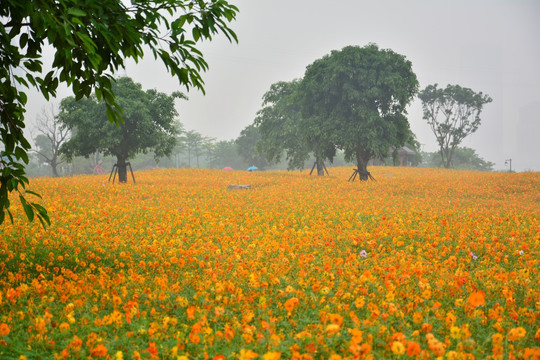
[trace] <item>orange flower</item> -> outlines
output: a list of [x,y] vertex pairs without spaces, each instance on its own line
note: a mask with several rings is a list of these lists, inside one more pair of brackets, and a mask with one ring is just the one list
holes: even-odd
[[100,344],[98,345],[90,351],[91,356],[96,357],[106,357],[107,355],[107,348],[102,344]]
[[284,305],[286,309],[289,313],[293,311],[293,309],[297,306],[299,302],[298,298],[294,297],[287,300],[286,300]]
[[468,304],[474,307],[485,305],[485,292],[483,291],[475,291],[477,292],[472,292],[469,296],[467,302]]
[[342,326],[343,322],[343,318],[341,315],[337,314],[328,314],[328,318],[330,322],[339,326],[340,327]]
[[5,323],[1,323],[0,326],[0,336],[5,336],[9,334],[10,333],[10,329],[8,325]]
[[196,310],[195,306],[189,306],[186,310],[187,315],[188,319],[193,320],[195,318],[194,315]]
[[158,350],[155,342],[150,342],[148,348],[145,350],[149,352],[152,357],[158,355]]
[[525,337],[526,333],[526,330],[522,327],[516,327],[518,328],[513,328],[509,331],[508,336],[508,340],[510,341],[514,341],[519,340]]
[[412,356],[411,357],[419,354],[421,349],[419,344],[415,342],[409,341],[407,344],[406,352],[408,356]]
[[431,332],[432,328],[433,330],[433,325],[428,323],[423,323],[421,327],[423,331],[427,333]]

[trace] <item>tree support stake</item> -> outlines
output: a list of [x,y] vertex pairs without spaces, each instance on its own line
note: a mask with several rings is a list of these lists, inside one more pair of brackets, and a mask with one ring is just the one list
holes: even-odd
[[[108,181],[110,182],[112,176],[113,181],[113,185],[114,184],[117,172],[118,172],[118,166],[115,162],[111,171]],[[129,169],[132,176],[133,182],[134,183],[136,183],[133,170],[132,169],[130,162],[127,162],[126,165]]]

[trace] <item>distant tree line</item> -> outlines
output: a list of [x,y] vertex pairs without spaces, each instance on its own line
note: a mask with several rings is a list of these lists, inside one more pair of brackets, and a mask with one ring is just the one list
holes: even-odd
[[[116,101],[123,110],[119,126],[108,122],[107,106],[94,95],[78,100],[70,96],[62,100],[57,115],[52,111],[42,114],[37,123],[39,135],[35,137],[37,168],[44,164],[50,165],[53,176],[117,168],[120,181],[127,182],[127,164],[138,169],[154,167],[222,168],[228,166],[239,170],[254,166],[262,170],[273,168],[302,169],[311,167],[324,176],[326,163],[340,165],[353,162],[356,166],[353,175],[361,180],[372,178],[367,168],[369,160],[388,165],[396,164],[398,152],[404,145],[418,153],[407,162],[413,166],[438,166],[490,170],[493,164],[482,159],[471,149],[458,146],[465,137],[478,129],[483,105],[492,101],[488,96],[454,84],[440,90],[436,84],[428,86],[418,94],[423,103],[424,118],[433,130],[439,145],[439,152],[420,154],[418,141],[409,126],[406,108],[418,91],[418,83],[411,64],[404,56],[387,49],[381,49],[374,43],[364,47],[349,46],[325,56],[307,67],[304,78],[277,82],[263,95],[262,106],[252,123],[243,129],[237,139],[220,141],[183,127],[175,108],[175,99],[188,99],[183,93],[175,92],[170,95],[153,90],[146,90],[129,78],[118,78],[112,86]],[[28,173],[35,174],[31,166]]]

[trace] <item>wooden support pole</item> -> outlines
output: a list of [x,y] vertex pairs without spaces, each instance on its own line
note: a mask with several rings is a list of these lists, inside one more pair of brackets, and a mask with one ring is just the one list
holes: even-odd
[[[111,170],[110,176],[109,177],[108,182],[110,182],[112,176],[113,178],[113,185],[114,183],[114,181],[116,176],[117,164],[114,164]],[[114,177],[113,177],[113,173],[114,173]]]
[[134,185],[136,183],[134,175],[130,162],[128,162],[127,165],[129,166],[133,181]]

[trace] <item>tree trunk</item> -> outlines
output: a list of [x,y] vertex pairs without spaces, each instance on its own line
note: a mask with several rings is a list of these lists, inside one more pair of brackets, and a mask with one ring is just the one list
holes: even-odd
[[57,164],[55,160],[53,159],[54,160],[50,162],[50,164],[52,169],[52,173],[54,177],[59,177],[57,169]]
[[370,158],[363,153],[364,152],[358,151],[356,153],[357,165],[358,173],[360,181],[365,181],[369,180],[370,176],[370,174],[367,170],[367,166],[369,159]]
[[322,159],[319,157],[316,158],[316,162],[317,172],[318,176],[324,176],[324,168]]
[[441,149],[440,152],[442,160],[442,165],[443,163],[444,168],[449,169],[451,166],[451,162],[452,154],[449,149]]
[[117,157],[118,179],[120,183],[126,183],[127,181],[127,165],[124,157],[117,156]]

